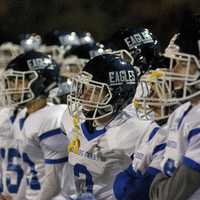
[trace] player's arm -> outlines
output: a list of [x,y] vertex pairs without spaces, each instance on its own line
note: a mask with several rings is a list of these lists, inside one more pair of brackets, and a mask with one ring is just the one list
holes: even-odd
[[165,145],[163,142],[164,139],[161,136],[159,132],[159,128],[156,126],[151,129],[151,131],[147,135],[146,139],[144,141],[138,148],[134,155],[134,158],[132,164],[129,168],[118,174],[115,180],[113,189],[116,196],[118,200],[123,199],[136,199],[134,198],[140,199],[148,197],[148,194],[149,188],[155,176],[159,171],[159,168],[156,168],[154,163],[151,167],[149,167],[153,159],[158,160],[158,157],[161,157],[163,150],[164,152]]
[[[177,168],[171,177],[166,176],[161,173],[157,175],[151,186],[150,191],[150,195],[151,199],[166,200],[170,199],[177,200],[181,200],[188,199],[199,187],[200,189],[200,159],[198,155],[199,155],[200,151],[200,128],[196,128],[194,129],[190,129],[190,131],[187,131],[188,133],[186,137],[186,141],[188,146],[184,156],[183,157],[181,165]],[[184,129],[187,130],[187,127]]]
[[184,165],[181,165],[175,172],[172,177],[168,177],[164,175],[161,173],[158,174],[154,180],[151,186],[149,196],[150,194],[150,199],[155,200],[153,199],[160,200],[171,200],[169,199],[178,200],[187,200],[200,186],[200,173]]
[[10,196],[5,196],[7,195],[3,194],[3,183],[2,179],[3,181],[2,167],[2,161],[3,157],[2,159],[2,153],[0,148],[0,200],[7,200],[8,199],[9,200],[9,197],[11,200]]
[[63,165],[64,164],[58,164],[56,165],[46,165],[45,168],[45,175],[41,190],[39,199],[42,200],[49,200],[55,196],[59,193],[61,189],[60,180],[58,176],[61,171],[62,171]]
[[61,190],[61,180],[63,172],[63,168],[65,164],[66,164],[68,159],[67,155],[67,151],[68,139],[67,139],[65,134],[62,130],[58,128],[41,134],[39,138],[41,147],[44,155],[45,161],[44,159],[45,165],[45,174],[44,179],[41,190],[40,196],[40,200],[48,200],[57,195]]
[[44,181],[42,185],[40,196],[40,200],[49,200],[60,193],[65,185],[65,181],[69,179],[68,175],[69,176],[72,176],[72,173],[66,174],[64,176],[64,169],[65,165],[69,165],[68,162],[68,145],[69,141],[63,128],[59,128],[53,129],[47,132],[40,134],[39,139],[40,145],[42,149],[44,155],[45,161],[44,159],[45,165],[45,174]]

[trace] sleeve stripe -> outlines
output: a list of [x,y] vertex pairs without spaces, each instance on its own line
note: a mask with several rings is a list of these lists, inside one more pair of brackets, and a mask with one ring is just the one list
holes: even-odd
[[150,174],[155,176],[156,175],[161,172],[160,171],[160,170],[156,168],[152,167],[148,167],[145,173]]
[[191,138],[196,135],[200,134],[200,128],[195,128],[197,129],[193,129],[189,132],[188,136],[187,140],[188,138],[188,142],[190,142]]
[[44,133],[39,136],[39,141],[43,141],[42,140],[47,138],[53,136],[61,134],[64,134],[63,130],[59,128],[52,130]]
[[130,165],[129,166],[125,171],[133,178],[140,177],[141,175],[141,173],[138,169],[137,173],[136,171],[134,171],[132,164]]
[[191,109],[192,107],[192,106],[191,104],[188,108],[183,114],[178,124],[177,128],[179,129],[182,123],[182,122]]
[[45,159],[45,164],[60,164],[61,163],[68,162],[68,157],[63,157],[65,158],[55,159]]
[[160,128],[158,127],[157,127],[153,129],[149,136],[148,141],[149,142],[156,134]]
[[13,124],[16,118],[16,116],[12,115],[10,118],[11,123]]
[[165,149],[166,145],[166,143],[162,143],[162,144],[156,146],[153,151],[152,155],[156,154],[156,153]]
[[184,164],[188,167],[196,171],[200,172],[200,164],[193,160],[185,156],[183,158],[183,164]]

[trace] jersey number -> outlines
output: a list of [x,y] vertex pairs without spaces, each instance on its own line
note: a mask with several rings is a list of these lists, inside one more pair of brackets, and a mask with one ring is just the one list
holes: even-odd
[[[14,173],[14,175],[16,178],[15,184],[13,181],[11,176],[7,175],[6,179],[6,183],[7,189],[9,193],[17,193],[24,174],[24,172],[22,168],[19,164],[16,164],[16,160],[21,160],[22,158],[18,150],[13,148],[9,148],[7,151],[7,153],[5,149],[0,149],[0,158],[3,160],[7,159],[7,173]],[[23,161],[28,164],[28,165],[31,170],[32,177],[30,181],[28,181],[30,188],[35,190],[36,189],[40,189],[40,184],[37,177],[37,172],[36,172],[34,163],[32,162],[26,153],[24,153],[23,156]],[[2,178],[1,176],[0,183],[0,192],[2,192],[4,191]]]
[[35,164],[33,162],[26,153],[23,153],[23,161],[28,164],[29,168],[30,166],[31,178],[29,179],[27,179],[27,181],[31,189],[35,190],[39,190],[41,187],[37,176],[37,172],[35,168]]
[[85,181],[86,191],[83,192],[87,192],[92,193],[93,191],[93,181],[92,176],[85,166],[80,164],[76,164],[74,167],[74,175],[78,177],[80,177],[81,174],[85,175],[86,179],[85,177]]
[[[15,161],[21,159],[20,153],[15,149],[10,147],[6,153],[5,149],[1,149],[1,158],[3,159],[7,159],[7,173],[14,173],[16,177],[16,179],[15,183],[11,180],[12,178],[11,176],[7,175],[6,180],[6,184],[8,192],[13,193],[17,193],[22,179],[23,177],[23,170],[20,165],[15,163]],[[3,185],[2,183],[2,189],[1,189],[3,192]]]

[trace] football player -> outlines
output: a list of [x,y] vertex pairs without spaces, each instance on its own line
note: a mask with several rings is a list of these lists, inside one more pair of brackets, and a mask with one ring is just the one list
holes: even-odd
[[118,200],[127,199],[144,199],[148,199],[148,193],[150,185],[152,181],[155,176],[159,171],[155,167],[159,163],[166,145],[166,141],[168,134],[168,128],[166,124],[169,115],[172,109],[170,105],[166,105],[163,99],[165,96],[165,88],[160,87],[160,77],[164,69],[161,70],[151,71],[142,76],[140,80],[140,96],[135,97],[133,101],[134,106],[136,112],[136,116],[140,119],[145,121],[151,119],[155,120],[161,127],[158,127],[144,136],[140,143],[137,147],[134,153],[133,158],[132,164],[124,171],[119,173],[116,177],[113,185],[113,189],[115,196]]
[[160,167],[161,173],[157,175],[151,187],[150,195],[151,199],[199,199],[199,186],[200,182],[199,167],[200,163],[197,155],[199,151],[199,128],[200,124],[198,119],[199,117],[199,71],[200,67],[199,60],[200,51],[199,44],[200,16],[192,16],[188,16],[189,23],[184,22],[180,32],[174,39],[174,46],[166,52],[166,56],[170,57],[171,61],[171,68],[173,72],[174,93],[171,98],[170,101],[178,100],[184,102],[186,102],[175,111],[174,114],[179,114],[179,119],[176,126],[171,125],[166,148]]
[[[197,107],[194,105],[198,103],[198,77],[197,75],[199,67],[199,63],[197,59],[199,55],[198,44],[195,39],[191,39],[192,37],[184,32],[184,34],[176,35],[172,40],[169,46],[166,50],[165,56],[170,58],[171,63],[169,72],[162,72],[162,76],[158,77],[158,81],[162,83],[157,85],[160,90],[160,95],[153,99],[153,102],[158,104],[161,103],[168,106],[183,103],[185,103],[178,108],[171,114],[165,127],[161,129],[161,133],[166,132],[167,136],[163,144],[159,144],[159,139],[153,146],[159,145],[157,149],[155,147],[152,154],[148,153],[151,149],[148,143],[144,147],[141,156],[144,159],[146,154],[148,159],[150,158],[146,164],[146,170],[142,164],[144,161],[137,156],[129,170],[124,172],[128,178],[123,189],[127,189],[123,197],[125,199],[148,199],[149,187],[156,174],[162,171],[166,176],[159,174],[155,180],[155,185],[153,182],[151,193],[152,199],[188,199],[195,190],[194,188],[199,184],[197,169],[198,168],[194,168],[195,159],[189,155],[189,159],[185,158],[190,150],[193,144],[186,141],[193,130],[198,130],[198,124],[192,116],[199,113],[195,111]],[[160,149],[166,145],[165,151],[162,151],[160,156],[154,157],[153,153]],[[137,173],[140,169],[141,165],[144,171],[143,173]],[[198,39],[197,29],[196,28],[194,36]],[[189,185],[190,180],[195,181]],[[195,30],[190,28],[190,32]],[[185,179],[180,179],[180,177],[185,177]],[[171,176],[171,178],[167,178],[167,176]],[[181,184],[185,181],[184,185]],[[145,154],[145,148],[147,149]],[[195,175],[196,179],[193,179]],[[191,88],[193,92],[191,93]],[[187,93],[183,91],[188,91]],[[160,162],[162,163],[160,167]]]
[[67,116],[67,107],[64,105],[49,105],[47,102],[49,91],[56,87],[59,71],[57,64],[48,56],[42,53],[34,51],[29,51],[18,56],[9,63],[3,75],[4,84],[4,88],[2,92],[2,97],[4,97],[4,104],[11,106],[26,108],[21,111],[17,116],[14,122],[13,127],[14,135],[19,143],[19,150],[22,156],[23,162],[24,173],[27,179],[28,186],[25,192],[26,192],[25,198],[30,199],[50,199],[59,194],[64,186],[65,188],[65,182],[61,183],[62,177],[67,177],[67,179],[72,180],[70,185],[66,186],[64,196],[65,194],[67,199],[71,189],[74,189],[73,184],[73,179],[71,175],[71,167],[66,166],[68,158],[67,153],[68,139],[66,136],[64,128],[69,122]]
[[124,167],[131,163],[131,157],[134,152],[136,147],[140,142],[142,137],[148,132],[150,132],[159,126],[151,121],[141,121],[126,108],[130,105],[135,94],[138,81],[136,72],[133,66],[118,56],[111,54],[103,54],[95,57],[88,62],[83,69],[82,73],[72,78],[71,92],[67,99],[70,110],[74,120],[74,126],[71,132],[69,150],[69,162],[73,165],[76,185],[79,195],[86,192],[93,193],[96,199],[115,199],[112,188],[115,175]]
[[18,149],[18,145],[14,137],[12,129],[12,125],[15,119],[16,114],[18,110],[8,108],[4,108],[2,107],[0,111],[0,131],[0,170],[1,168],[0,177],[1,181],[0,179],[1,184],[0,189],[0,199],[8,199],[19,200],[24,198],[23,194],[23,182],[24,184],[23,176],[24,172],[22,166],[21,167],[22,160],[22,156],[19,151]]

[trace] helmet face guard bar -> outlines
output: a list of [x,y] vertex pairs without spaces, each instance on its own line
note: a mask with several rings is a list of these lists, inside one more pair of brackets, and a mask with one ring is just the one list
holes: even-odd
[[75,56],[70,56],[72,57],[69,57],[65,59],[64,60],[60,70],[60,75],[62,76],[71,78],[71,77],[76,75],[76,74],[80,73],[87,61],[85,61]]
[[134,63],[134,59],[132,55],[128,51],[124,49],[113,51],[111,49],[107,49],[106,48],[105,53],[112,54],[116,55],[124,60],[125,60],[129,63],[133,65]]
[[3,106],[14,106],[29,102],[31,100],[34,98],[34,94],[31,88],[32,83],[38,78],[38,74],[34,71],[23,72],[19,71],[8,70],[2,74],[1,81],[2,79],[2,85],[0,93],[0,100]]
[[[196,91],[188,94],[188,91],[192,88],[200,84],[200,80],[198,79],[199,75],[198,73],[192,75],[189,73],[190,67],[191,62],[197,64],[194,56],[188,56],[186,57],[182,55],[176,54],[176,59],[170,57],[171,61],[170,68],[168,71],[156,70],[152,71],[148,74],[143,75],[140,82],[140,96],[135,99],[134,102],[135,105],[141,116],[142,112],[147,120],[148,119],[148,115],[154,112],[153,109],[159,110],[159,117],[154,117],[157,119],[163,119],[168,117],[170,113],[166,113],[166,110],[170,110],[170,107],[173,108],[177,107],[181,102],[185,102],[195,97],[200,94],[200,90],[196,90]],[[183,61],[187,64],[185,65],[186,69],[186,73],[182,74],[173,72],[174,63],[179,61]],[[182,85],[181,89],[181,94],[177,95],[176,90],[178,89],[174,88],[174,83],[178,81]]]
[[[161,110],[159,111],[161,119],[165,117],[166,110],[170,110],[175,108],[182,103],[190,100],[195,97],[200,95],[200,65],[199,61],[195,55],[180,52],[180,47],[174,43],[179,34],[176,34],[171,40],[168,47],[166,49],[164,55],[165,57],[170,59],[169,69],[164,71],[158,70],[152,71],[151,73],[144,75],[141,79],[141,96],[135,100],[135,105],[140,109],[141,113],[145,113],[144,115],[151,113],[156,108]],[[167,118],[168,112],[166,116]]]
[[[196,56],[191,54],[185,53],[180,52],[180,47],[174,43],[179,34],[176,34],[171,40],[169,45],[166,49],[164,55],[165,57],[170,59],[169,73],[165,75],[167,80],[168,79],[172,83],[174,81],[181,81],[182,85],[181,89],[183,90],[182,95],[178,97],[180,98],[178,100],[182,101],[186,101],[191,99],[198,95],[200,95],[200,89],[199,91],[200,85],[200,79],[199,81],[200,75],[200,63]],[[185,69],[185,73],[183,74],[175,72],[174,67],[177,63],[179,63],[183,64]],[[187,91],[188,92],[193,88],[197,88],[199,89],[195,91],[188,95]],[[196,73],[191,74],[194,70],[194,66],[196,69],[195,68]]]
[[[175,107],[173,106],[179,105],[179,99],[174,97],[173,90],[173,83],[172,85],[173,80],[171,74],[168,72],[163,71],[159,70],[154,70],[156,71],[152,71],[148,74],[143,75],[140,82],[139,86],[140,92],[139,96],[135,98],[133,102],[135,107],[136,107],[137,113],[140,118],[146,119],[150,119],[155,118],[153,119],[159,120],[164,119],[168,117],[170,113],[166,112],[171,107]],[[185,77],[181,77],[180,79],[182,78],[183,79]]]
[[73,114],[75,112],[83,110],[83,111],[93,113],[89,116],[85,116],[84,120],[85,119],[88,120],[93,120],[102,118],[109,115],[113,113],[113,109],[109,102],[112,98],[112,94],[108,85],[97,81],[93,81],[92,79],[92,75],[86,72],[82,72],[82,73],[72,78],[71,77],[72,85],[71,83],[70,93],[67,98],[68,105],[71,113]]

